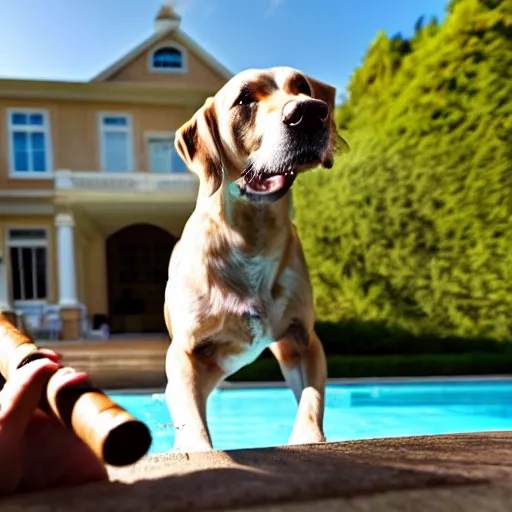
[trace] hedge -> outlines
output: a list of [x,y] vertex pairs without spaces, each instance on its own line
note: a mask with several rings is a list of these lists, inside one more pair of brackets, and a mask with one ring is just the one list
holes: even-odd
[[[476,340],[512,341],[512,78],[512,18],[509,12],[510,0],[459,0],[450,2],[448,15],[442,24],[418,22],[413,38],[378,34],[360,67],[354,73],[349,88],[349,97],[337,110],[338,129],[348,142],[351,151],[338,157],[333,171],[315,170],[300,177],[294,188],[295,216],[313,281],[318,319],[324,322],[364,322],[369,330],[382,325],[395,335],[402,352],[407,341],[423,345],[411,352],[425,352],[427,342],[457,344],[457,340],[468,340],[469,349]],[[350,352],[365,351],[359,346],[376,337],[371,333],[350,342]],[[327,336],[330,345],[344,342]]]
[[[500,353],[489,353],[476,352],[461,354],[441,354],[381,356],[328,356],[328,378],[399,377],[446,376],[506,374],[512,375],[512,352]],[[236,382],[279,381],[283,380],[278,364],[274,358],[262,358],[243,368],[227,380]]]

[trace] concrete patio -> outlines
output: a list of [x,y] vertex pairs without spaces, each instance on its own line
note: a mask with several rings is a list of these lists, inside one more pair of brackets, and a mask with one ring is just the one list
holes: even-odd
[[458,511],[503,512],[512,510],[512,433],[497,433],[388,439],[280,448],[192,454],[165,454],[146,457],[132,467],[110,470],[112,482],[16,496],[0,502],[1,512],[100,511],[184,511],[243,510],[275,512],[282,511],[376,511],[453,512]]
[[[457,511],[499,512],[512,510],[512,432],[385,439],[289,447],[192,454],[163,454],[147,456],[133,466],[125,468],[108,468],[112,482],[16,496],[0,502],[0,512],[35,511],[39,512],[74,511],[185,511],[242,510],[278,512],[319,510],[376,511],[452,512]],[[163,363],[169,341],[165,337],[141,338],[97,341],[39,344],[57,350],[62,356],[64,364],[88,371],[95,384],[106,389],[162,389],[165,382]]]

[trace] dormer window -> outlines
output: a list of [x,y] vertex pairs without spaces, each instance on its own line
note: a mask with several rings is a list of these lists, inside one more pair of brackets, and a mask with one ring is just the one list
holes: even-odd
[[185,68],[185,60],[184,51],[174,46],[167,46],[156,49],[151,56],[151,65],[152,71],[159,72],[184,72]]

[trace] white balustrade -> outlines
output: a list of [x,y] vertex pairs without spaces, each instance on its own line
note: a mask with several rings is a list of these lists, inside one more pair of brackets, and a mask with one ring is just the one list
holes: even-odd
[[169,174],[165,175],[161,174],[141,173],[112,173],[88,171],[64,171],[60,170],[55,172],[55,189],[61,191],[88,191],[121,192],[128,193],[132,192],[139,193],[172,191],[173,192],[189,192],[196,191],[198,187],[198,181],[195,175],[191,173]]

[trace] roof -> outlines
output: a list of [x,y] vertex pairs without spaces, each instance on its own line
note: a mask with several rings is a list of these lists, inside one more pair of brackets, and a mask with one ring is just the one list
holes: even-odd
[[193,87],[176,85],[171,83],[93,82],[73,82],[38,80],[12,79],[0,79],[0,97],[7,98],[46,99],[80,101],[102,101],[114,103],[122,103],[149,104],[198,108],[203,104],[205,97],[214,95],[216,91],[210,87],[198,86]]
[[[124,67],[143,53],[154,44],[168,36],[172,35],[175,40],[184,46],[190,51],[194,53],[206,64],[225,80],[229,80],[233,74],[191,38],[180,29],[171,29],[164,31],[155,33],[107,68],[91,79],[91,82],[99,82],[107,80]],[[163,6],[159,14],[168,6]]]

